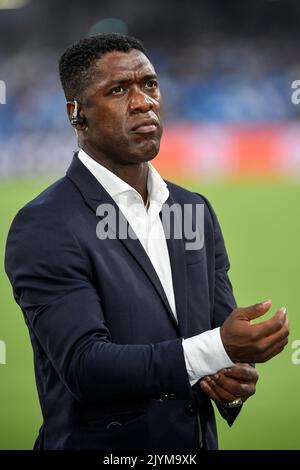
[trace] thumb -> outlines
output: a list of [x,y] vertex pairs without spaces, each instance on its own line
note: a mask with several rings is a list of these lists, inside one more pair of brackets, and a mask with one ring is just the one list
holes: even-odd
[[249,320],[249,321],[257,318],[263,315],[270,309],[272,304],[272,300],[266,300],[266,301],[247,307],[242,307],[238,308],[238,311],[245,320]]

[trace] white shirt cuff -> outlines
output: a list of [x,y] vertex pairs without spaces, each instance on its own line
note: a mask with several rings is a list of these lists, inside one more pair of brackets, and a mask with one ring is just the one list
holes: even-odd
[[207,331],[195,336],[183,340],[182,342],[184,353],[185,362],[191,387],[198,381],[198,380],[207,375],[211,375],[217,372],[221,369],[233,366],[234,364],[226,353],[221,339],[220,328],[215,328],[215,329]]

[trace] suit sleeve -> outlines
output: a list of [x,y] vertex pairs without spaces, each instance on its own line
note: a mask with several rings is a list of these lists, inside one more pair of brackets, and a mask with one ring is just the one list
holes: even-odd
[[120,345],[112,342],[105,320],[101,298],[92,283],[88,263],[66,222],[55,217],[55,226],[50,222],[53,217],[46,217],[39,208],[29,206],[21,210],[13,222],[7,241],[5,264],[6,270],[12,285],[15,298],[21,308],[30,331],[46,355],[62,381],[76,399],[82,401],[98,401],[131,398],[155,398],[165,394],[173,393],[179,398],[185,399],[190,395],[191,391],[185,364],[181,338],[148,345]]
[[[231,282],[228,275],[230,264],[226,249],[224,240],[219,222],[215,213],[211,205],[208,200],[204,198],[209,210],[212,219],[213,225],[214,246],[215,252],[215,283],[214,294],[213,317],[213,328],[221,326],[230,313],[236,308],[236,302],[234,296]],[[222,417],[227,420],[228,424],[231,426],[239,413],[242,407],[232,408],[232,409],[217,405],[217,407]]]
[[215,285],[214,294],[213,317],[213,327],[221,326],[230,313],[236,308],[236,302],[234,296],[231,282],[228,273],[230,269],[230,264],[226,249],[224,240],[219,222],[215,213],[210,203],[207,200],[207,204],[212,218],[213,228],[215,259]]

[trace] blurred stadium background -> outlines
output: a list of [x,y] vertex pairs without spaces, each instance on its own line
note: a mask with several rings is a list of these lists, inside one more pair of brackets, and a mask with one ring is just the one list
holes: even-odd
[[64,100],[57,73],[57,62],[62,50],[79,38],[102,31],[115,31],[134,35],[143,40],[157,69],[164,98],[165,132],[160,153],[154,163],[163,176],[207,195],[213,204],[221,222],[232,265],[231,276],[238,304],[248,305],[271,297],[275,307],[287,305],[291,324],[291,340],[283,354],[266,364],[257,366],[261,376],[256,395],[249,402],[231,430],[218,417],[220,448],[225,449],[300,449],[300,366],[292,362],[293,342],[300,338],[299,301],[297,297],[299,279],[300,179],[300,106],[292,103],[292,82],[300,79],[299,35],[300,31],[300,3],[296,0],[186,0],[155,0],[145,3],[135,0],[91,0],[84,3],[80,0],[0,0],[0,83],[6,84],[6,96],[0,95],[0,270],[0,339],[6,343],[6,364],[0,365],[0,449],[31,449],[41,421],[41,416],[35,388],[32,355],[28,334],[20,311],[12,298],[11,289],[3,269],[4,245],[9,226],[18,209],[58,176],[64,173],[76,148],[75,135],[66,118]]

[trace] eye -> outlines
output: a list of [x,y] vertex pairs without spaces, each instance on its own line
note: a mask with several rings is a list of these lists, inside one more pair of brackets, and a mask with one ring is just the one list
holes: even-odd
[[117,86],[113,88],[110,92],[110,94],[114,94],[112,95],[123,93],[125,90],[126,89],[122,86]]
[[145,85],[146,88],[154,89],[158,88],[158,84],[157,80],[153,79],[152,80],[148,80]]

